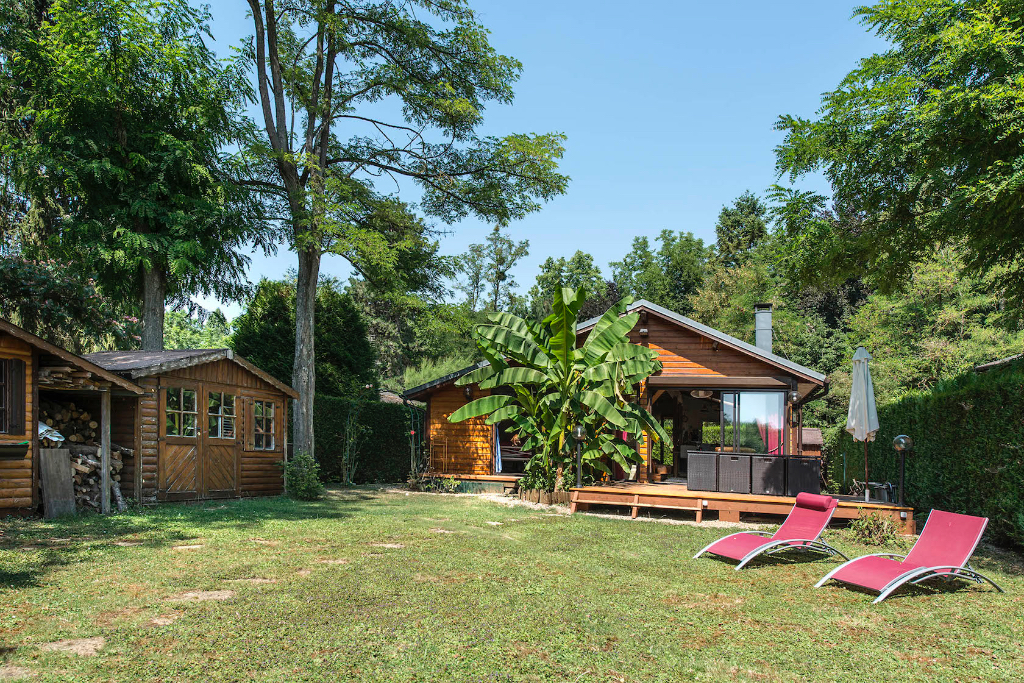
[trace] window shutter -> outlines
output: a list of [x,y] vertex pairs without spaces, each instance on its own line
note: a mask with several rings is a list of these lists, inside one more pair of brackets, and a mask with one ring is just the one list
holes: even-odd
[[246,413],[245,422],[245,445],[244,450],[249,451],[254,451],[254,445],[255,419],[252,398],[246,398],[245,403],[245,409]]
[[8,392],[6,404],[8,408],[8,433],[12,435],[25,435],[26,367],[25,361],[18,359],[11,359],[6,363],[7,369],[6,383]]

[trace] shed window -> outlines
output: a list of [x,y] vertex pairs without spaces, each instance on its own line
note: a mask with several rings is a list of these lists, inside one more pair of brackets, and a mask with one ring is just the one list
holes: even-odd
[[253,445],[255,450],[275,450],[275,404],[269,401],[253,400],[253,424],[254,428]]
[[19,359],[0,359],[0,433],[15,435],[21,435],[26,434],[25,414],[26,376],[26,365],[24,361]]
[[197,432],[197,425],[198,421],[196,391],[177,387],[171,387],[166,390],[166,407],[165,411],[166,431],[167,436],[195,437]]
[[221,392],[209,392],[208,399],[208,408],[209,436],[213,438],[231,439],[235,437],[235,395]]

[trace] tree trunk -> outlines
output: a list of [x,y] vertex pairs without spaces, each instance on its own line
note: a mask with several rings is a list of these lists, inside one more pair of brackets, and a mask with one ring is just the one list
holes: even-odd
[[164,350],[164,322],[166,291],[166,274],[162,268],[152,268],[143,270],[143,304],[142,327],[142,350]]
[[292,385],[299,395],[294,412],[294,445],[296,453],[304,452],[314,456],[313,412],[315,389],[314,336],[316,291],[321,255],[317,246],[306,245],[297,247],[298,267],[296,297],[296,333]]

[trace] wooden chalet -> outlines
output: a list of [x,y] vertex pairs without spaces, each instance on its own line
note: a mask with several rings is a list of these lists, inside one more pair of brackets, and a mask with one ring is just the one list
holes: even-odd
[[[103,461],[109,462],[113,406],[122,401],[135,402],[144,390],[133,382],[36,336],[5,320],[0,319],[0,512],[31,512],[38,508],[40,501],[39,477],[40,469],[39,409],[41,398],[51,398],[57,401],[90,403],[97,418],[98,440]],[[109,467],[104,478],[105,504],[109,510]]]
[[281,494],[284,490],[283,467],[287,443],[287,400],[299,397],[296,391],[226,348],[201,350],[115,351],[87,354],[86,359],[105,370],[139,385],[145,392],[137,400],[114,404],[112,418],[115,437],[130,442],[140,461],[130,485],[133,497],[145,503],[168,500],[193,500]]
[[[642,465],[629,472],[618,472],[617,481],[573,491],[573,509],[602,504],[631,506],[634,516],[641,507],[693,509],[700,520],[705,510],[715,510],[723,520],[738,520],[740,512],[786,513],[796,496],[784,487],[763,493],[750,483],[752,460],[767,471],[793,467],[794,476],[780,475],[780,480],[816,488],[820,469],[820,435],[802,428],[803,407],[828,393],[828,379],[822,374],[773,353],[771,307],[763,304],[755,309],[755,344],[748,343],[642,299],[628,306],[640,316],[630,335],[631,342],[657,350],[663,367],[640,388],[640,400],[671,434],[671,443],[652,443],[646,434],[628,435],[642,459]],[[447,419],[456,409],[485,393],[476,386],[456,386],[454,381],[480,364],[406,391],[403,398],[427,403],[428,471],[464,480],[469,488],[513,486],[530,454],[521,452],[503,427],[486,425],[482,417],[452,425]],[[884,512],[912,526],[912,511],[886,506]],[[720,476],[729,467],[747,468],[747,483]],[[864,507],[843,502],[836,518],[857,516]],[[691,479],[699,467],[712,467],[711,485]],[[579,323],[576,334],[581,343],[600,318]]]

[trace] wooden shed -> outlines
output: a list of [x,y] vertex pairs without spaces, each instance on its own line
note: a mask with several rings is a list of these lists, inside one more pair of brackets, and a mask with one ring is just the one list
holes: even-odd
[[133,484],[133,497],[145,503],[169,500],[193,500],[282,494],[284,488],[283,465],[287,450],[287,399],[299,397],[296,391],[227,349],[200,350],[116,351],[88,354],[86,358],[100,367],[138,384],[146,391],[137,401],[115,405],[112,416],[115,439],[131,439],[140,461]]
[[[31,512],[38,507],[40,500],[39,488],[40,446],[38,432],[40,396],[53,397],[58,400],[87,402],[94,406],[94,414],[99,418],[97,439],[108,458],[111,438],[108,428],[113,402],[126,401],[133,405],[143,390],[134,383],[66,350],[48,342],[5,320],[0,319],[0,512]],[[104,488],[109,496],[109,485]]]

